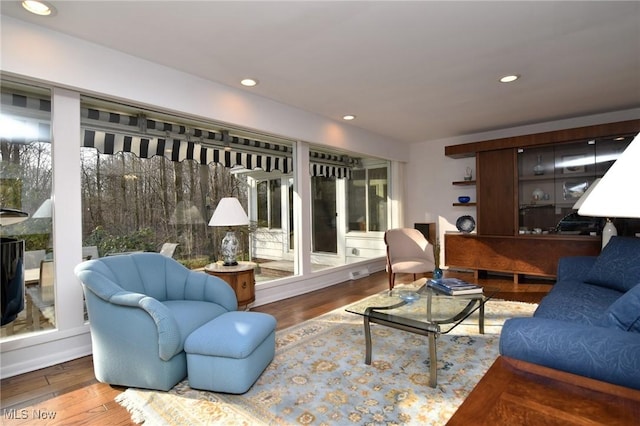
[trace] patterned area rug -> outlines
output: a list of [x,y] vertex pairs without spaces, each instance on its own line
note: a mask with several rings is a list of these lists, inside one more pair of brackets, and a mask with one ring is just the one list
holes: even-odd
[[167,392],[128,389],[115,400],[131,412],[133,421],[147,425],[366,425],[397,424],[444,425],[497,357],[500,329],[506,318],[517,316],[531,316],[537,305],[493,300],[486,304],[484,335],[478,334],[477,312],[449,334],[440,336],[437,341],[438,361],[438,385],[435,389],[428,386],[429,361],[426,337],[378,325],[372,324],[373,353],[371,366],[364,365],[365,346],[362,317],[348,313],[342,308],[276,333],[276,358],[249,391],[243,395],[221,394],[191,389],[186,379]]

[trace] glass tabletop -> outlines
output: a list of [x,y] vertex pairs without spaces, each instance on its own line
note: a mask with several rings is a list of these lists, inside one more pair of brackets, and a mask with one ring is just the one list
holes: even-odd
[[451,296],[426,285],[428,279],[422,278],[410,284],[399,285],[390,291],[385,291],[376,295],[369,297],[346,308],[348,312],[401,325],[437,333],[446,334],[485,304],[498,290],[493,288],[483,288],[483,293],[467,294]]

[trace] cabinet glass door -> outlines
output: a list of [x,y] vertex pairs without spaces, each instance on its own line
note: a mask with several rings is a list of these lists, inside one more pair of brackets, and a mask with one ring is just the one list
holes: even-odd
[[603,176],[630,142],[633,136],[584,140],[575,142],[518,149],[518,168],[519,234],[555,234],[600,235],[603,224],[603,218],[580,217],[573,207],[580,198],[596,179]]

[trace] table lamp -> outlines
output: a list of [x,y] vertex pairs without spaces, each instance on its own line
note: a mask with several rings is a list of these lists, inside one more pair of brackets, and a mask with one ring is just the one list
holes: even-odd
[[248,225],[249,221],[248,217],[237,198],[231,197],[225,197],[220,200],[209,222],[209,226],[224,227],[228,228],[225,236],[222,241],[221,248],[224,264],[224,266],[234,266],[238,264],[236,258],[237,254],[238,242],[234,231],[231,227],[235,226]]
[[602,242],[602,248],[606,245],[612,236],[617,235],[617,231],[610,219],[615,217],[624,218],[640,218],[640,200],[637,189],[633,187],[637,181],[638,165],[638,159],[640,159],[640,137],[636,136],[596,185],[592,185],[592,189],[579,207],[578,213],[582,216],[603,217],[607,218],[607,223],[603,229]]

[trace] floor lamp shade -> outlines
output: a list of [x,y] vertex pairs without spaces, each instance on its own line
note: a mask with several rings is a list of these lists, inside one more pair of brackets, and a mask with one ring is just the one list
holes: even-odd
[[640,218],[640,198],[635,184],[638,178],[638,168],[640,156],[640,137],[636,136],[601,179],[596,185],[592,185],[591,190],[584,198],[578,201],[579,207],[578,212],[581,216],[604,217],[608,219],[603,232],[603,248],[612,236],[617,235],[617,231],[609,218]]
[[640,199],[637,186],[640,161],[640,137],[636,135],[634,139],[584,200],[578,211],[579,215],[597,217],[640,218]]
[[33,215],[33,218],[47,218],[51,219],[52,217],[52,201],[50,197],[43,202]]
[[236,226],[248,225],[249,221],[248,217],[237,198],[231,197],[225,197],[220,200],[209,222],[209,226],[228,227],[226,234],[222,241],[221,250],[225,266],[230,266],[237,265],[237,255],[238,241],[231,227]]
[[573,209],[577,210],[580,209],[584,202],[599,183],[601,179],[602,178],[596,178],[591,184],[584,193],[573,206]]

